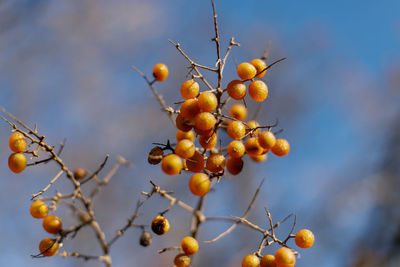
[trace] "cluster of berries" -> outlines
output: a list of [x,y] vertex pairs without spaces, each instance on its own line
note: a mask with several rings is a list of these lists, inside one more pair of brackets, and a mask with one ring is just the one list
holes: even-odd
[[9,141],[9,145],[10,149],[14,152],[9,157],[8,161],[8,165],[11,171],[15,173],[20,173],[26,168],[27,162],[25,155],[22,153],[26,150],[27,146],[27,142],[25,137],[22,133],[18,132],[15,132],[10,136]]
[[[256,254],[251,254],[244,257],[242,261],[242,267],[294,267],[296,262],[296,258],[294,252],[290,248],[286,247],[280,247],[275,253],[275,255],[268,254],[260,258]],[[298,247],[303,248],[310,248],[314,243],[314,236],[312,232],[307,229],[303,229],[298,232],[295,236],[295,242]]]
[[[30,213],[34,218],[39,219],[43,219],[42,225],[45,231],[51,234],[55,235],[59,234],[62,230],[62,223],[61,219],[54,215],[48,215],[49,209],[48,205],[44,202],[40,200],[36,200],[31,204],[30,209]],[[42,255],[47,257],[55,255],[58,251],[59,246],[56,239],[50,238],[46,238],[40,241],[39,250]]]
[[[225,169],[234,176],[242,172],[243,164],[242,157],[246,154],[257,163],[266,160],[268,150],[279,157],[289,154],[290,146],[287,140],[276,138],[274,133],[270,131],[271,126],[260,126],[257,121],[244,122],[247,115],[247,108],[242,104],[234,104],[229,111],[230,116],[221,114],[221,94],[216,91],[206,91],[200,92],[200,86],[194,79],[183,82],[180,89],[181,96],[184,100],[181,105],[176,120],[177,131],[176,136],[177,144],[173,148],[169,143],[164,147],[156,146],[150,152],[148,160],[150,164],[157,164],[161,162],[162,171],[169,175],[177,175],[183,170],[194,172],[189,181],[189,189],[195,196],[205,196],[211,188],[211,177],[221,177],[224,173]],[[268,95],[267,85],[261,80],[256,79],[264,76],[267,67],[264,61],[260,59],[254,59],[250,63],[244,62],[237,67],[237,72],[241,80],[234,80],[230,82],[225,90],[232,99],[241,100],[247,95],[246,81],[251,81],[248,91],[251,98],[259,102],[264,101]],[[227,134],[232,140],[225,149],[216,149],[218,138],[217,130],[224,127]],[[157,81],[164,81],[168,76],[168,69],[166,65],[159,63],[154,66],[153,75]],[[166,149],[172,150],[171,154],[163,155]],[[196,135],[199,146],[195,145]],[[259,131],[264,128],[270,128],[266,131]]]

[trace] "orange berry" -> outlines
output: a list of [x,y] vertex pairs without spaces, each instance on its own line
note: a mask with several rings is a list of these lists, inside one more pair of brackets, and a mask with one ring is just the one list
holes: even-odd
[[305,229],[303,229],[296,233],[295,240],[296,245],[300,247],[301,248],[310,248],[314,243],[314,235],[311,230]]
[[[256,78],[262,78],[266,73],[266,70],[265,70],[267,66],[264,60],[258,59],[254,59],[249,63],[251,64],[256,68],[258,76],[257,74]],[[264,69],[265,71],[263,71]]]
[[277,266],[278,267],[292,267],[295,265],[296,261],[295,255],[294,254],[292,250],[286,247],[282,247],[278,249],[275,254],[275,262]]
[[179,174],[183,167],[182,161],[180,157],[178,155],[174,154],[169,154],[163,158],[161,163],[161,167],[164,172],[165,173],[169,175],[175,175]]
[[187,139],[193,142],[195,140],[195,136],[193,132],[194,131],[191,131],[185,132],[178,129],[178,130],[176,134],[176,140],[179,141],[184,140],[182,139]]
[[184,82],[183,83],[180,89],[181,94],[184,99],[189,99],[194,98],[198,95],[199,91],[199,85],[196,81],[192,80],[188,80]]
[[229,123],[227,127],[227,133],[231,139],[237,140],[240,139],[244,137],[246,133],[246,131],[245,127],[243,123],[239,121],[233,121]]
[[258,122],[254,120],[253,120],[251,121],[250,121],[246,123],[248,127],[246,127],[246,134],[253,129],[257,128],[256,130],[252,131],[252,133],[250,135],[251,137],[256,136],[259,132],[259,128],[256,127],[260,126]]
[[209,178],[206,174],[202,173],[197,173],[193,175],[192,175],[189,181],[189,188],[192,193],[193,194],[197,196],[202,196],[206,195],[209,191],[211,186],[211,183]]
[[189,171],[196,173],[200,172],[204,169],[205,165],[205,162],[204,157],[200,152],[196,151],[194,155],[190,158],[186,160],[186,165]]
[[247,110],[245,106],[241,104],[236,104],[232,106],[229,112],[232,117],[238,120],[244,121],[247,116]]
[[236,100],[240,100],[244,98],[246,95],[246,86],[242,81],[238,80],[233,80],[227,85],[227,89],[228,95],[232,98]]
[[242,158],[235,158],[229,157],[227,161],[227,169],[232,175],[236,175],[240,173],[242,171],[243,167],[243,162]]
[[14,153],[10,155],[8,161],[8,165],[11,171],[12,171],[15,173],[19,173],[23,171],[26,167],[26,158],[24,154],[22,153]]
[[198,250],[199,249],[199,245],[196,239],[190,236],[185,236],[181,241],[181,247],[183,251],[186,255],[191,255],[195,254]]
[[257,163],[264,162],[267,158],[267,153],[264,153],[259,155],[253,156],[250,155],[250,158],[255,162],[259,162]]
[[241,141],[235,140],[228,145],[227,150],[228,153],[230,157],[235,158],[239,158],[243,156],[245,152],[245,148],[244,144]]
[[249,154],[251,156],[257,156],[262,154],[263,152],[263,148],[259,145],[258,138],[254,137],[252,137],[247,140],[245,144],[245,149],[248,155]]
[[212,149],[217,143],[217,135],[218,134],[214,133],[210,136],[200,136],[199,139],[199,144],[205,149]]
[[182,103],[182,104],[180,108],[180,115],[181,115],[185,118],[190,119],[194,118],[196,115],[200,113],[200,108],[198,104],[198,100],[196,99],[189,99]]
[[27,145],[25,136],[21,133],[20,132],[16,132],[12,134],[9,139],[9,146],[12,151],[17,153],[25,151]]
[[170,227],[169,221],[164,217],[162,216],[156,216],[152,221],[151,228],[154,233],[158,235],[161,235],[165,234],[169,231]]
[[195,124],[196,128],[197,128],[204,131],[210,130],[215,126],[216,122],[216,118],[211,113],[207,112],[200,112],[195,118]]
[[251,82],[249,86],[249,94],[252,99],[258,102],[262,102],[263,101],[267,98],[268,94],[268,88],[266,84],[262,81],[260,80],[256,80],[252,82]]
[[257,71],[255,67],[251,64],[247,62],[242,62],[244,63],[239,64],[237,68],[237,73],[239,77],[243,80],[246,80],[253,79],[257,73]]
[[274,146],[276,142],[276,138],[274,134],[272,132],[268,131],[263,131],[265,132],[261,132],[258,136],[259,145],[265,149],[270,149]]
[[174,259],[174,263],[176,267],[187,267],[189,266],[191,261],[190,257],[184,254],[178,254]]
[[195,151],[195,146],[192,141],[191,141],[187,139],[183,139],[177,143],[175,150],[175,154],[181,157],[186,159],[192,157],[194,154],[196,150]]
[[217,108],[218,102],[217,98],[214,93],[210,92],[201,92],[198,98],[198,104],[201,110],[205,112],[209,112],[213,111]]
[[225,158],[222,154],[218,153],[217,154],[213,154],[209,156],[206,162],[206,169],[207,169],[212,172],[219,172],[223,170],[225,166]]
[[157,63],[153,68],[153,75],[156,80],[161,82],[165,80],[168,76],[168,69],[166,65],[161,63]]
[[260,262],[259,258],[255,255],[254,254],[250,254],[250,255],[245,256],[242,261],[242,267],[259,267],[260,263]]
[[194,122],[192,121],[194,120],[185,118],[180,114],[177,114],[179,115],[176,118],[176,127],[180,130],[186,132],[190,131],[193,127]]
[[283,139],[277,139],[275,144],[271,149],[272,153],[278,156],[284,156],[288,154],[290,150],[290,146],[287,140]]
[[51,234],[56,234],[60,232],[62,228],[62,222],[57,216],[53,215],[49,215],[45,217],[44,218],[42,223],[44,230]]
[[46,238],[42,240],[41,241],[39,245],[39,250],[42,255],[46,257],[49,257],[55,255],[58,251],[59,246],[55,239]]
[[74,171],[74,175],[75,179],[83,179],[86,175],[87,173],[85,169],[81,168],[76,168]]
[[260,267],[276,267],[275,258],[275,256],[273,255],[267,254],[269,255],[266,255],[261,258]]
[[49,209],[47,204],[44,202],[40,200],[37,200],[33,202],[30,207],[30,213],[32,217],[39,219],[46,217],[48,214]]

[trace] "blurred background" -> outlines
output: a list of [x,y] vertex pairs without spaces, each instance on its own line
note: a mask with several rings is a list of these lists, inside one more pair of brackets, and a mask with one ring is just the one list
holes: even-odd
[[[224,86],[235,77],[235,62],[247,61],[261,56],[270,42],[270,56],[267,63],[282,57],[289,58],[269,70],[266,77],[270,93],[257,118],[261,124],[270,124],[278,117],[285,131],[279,135],[291,142],[291,153],[286,157],[278,158],[271,155],[265,163],[258,164],[246,159],[243,172],[237,176],[229,176],[214,187],[205,203],[205,214],[212,216],[242,215],[261,180],[267,179],[248,219],[266,227],[267,221],[264,207],[268,207],[275,222],[292,213],[297,213],[297,229],[311,228],[317,238],[314,247],[302,251],[296,266],[391,266],[400,266],[400,76],[400,2],[395,0],[379,1],[254,1],[216,0],[222,44],[225,51],[231,35],[241,44],[241,48],[234,48],[225,71]],[[188,174],[170,177],[162,173],[159,166],[149,166],[147,156],[154,142],[164,142],[175,137],[175,130],[141,77],[129,68],[133,64],[150,76],[153,64],[164,61],[170,68],[170,77],[157,87],[170,105],[180,100],[179,89],[187,74],[187,64],[167,39],[179,41],[186,52],[201,64],[214,65],[216,60],[215,45],[208,40],[214,36],[210,1],[156,0],[143,1],[133,0],[95,1],[0,0],[0,105],[31,126],[35,124],[50,144],[57,145],[66,137],[67,141],[62,157],[71,168],[82,167],[93,171],[108,153],[111,159],[104,171],[108,171],[120,154],[134,164],[134,168],[122,168],[98,197],[95,204],[96,216],[110,238],[133,212],[140,192],[151,190],[150,179],[191,205],[196,205],[196,200],[187,189]],[[38,242],[49,235],[42,230],[41,222],[29,216],[30,195],[40,190],[59,170],[53,163],[31,168],[16,176],[7,168],[9,127],[3,121],[0,125],[0,189],[0,211],[2,218],[0,225],[0,266],[99,266],[99,262],[84,262],[79,259],[55,257],[43,259],[32,259],[30,255],[38,253]],[[170,252],[158,255],[155,250],[177,245],[190,229],[190,215],[177,206],[167,214],[173,228],[165,237],[154,237],[152,247],[144,248],[139,246],[140,229],[130,229],[111,249],[114,266],[170,266],[176,253]],[[210,245],[202,244],[192,266],[239,266],[243,256],[253,252],[260,242],[259,234],[240,225],[233,233]],[[93,254],[101,253],[90,228],[82,230],[77,237],[64,243],[64,250]],[[163,199],[155,197],[146,203],[137,222],[146,224],[170,203]],[[210,222],[201,226],[199,241],[212,239],[231,225],[225,222]],[[56,212],[68,227],[76,222],[67,207],[60,206]],[[48,192],[72,192],[69,182],[62,178]],[[277,232],[282,238],[290,230],[291,224],[289,220]],[[250,119],[258,106],[249,99]],[[264,253],[273,253],[277,247],[271,246]],[[215,85],[215,77],[209,74],[210,81]]]

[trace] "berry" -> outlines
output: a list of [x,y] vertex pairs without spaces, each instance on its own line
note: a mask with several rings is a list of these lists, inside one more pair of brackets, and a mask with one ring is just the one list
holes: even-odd
[[205,136],[207,135],[201,136],[199,138],[199,144],[205,149],[212,149],[217,143],[217,135],[218,134],[214,133],[210,136]]
[[211,113],[207,112],[200,112],[195,118],[195,124],[196,128],[197,128],[204,131],[209,130],[210,130],[215,126],[216,122],[216,118]]
[[46,217],[48,214],[49,209],[46,203],[40,200],[37,200],[33,202],[30,207],[30,213],[32,217],[39,219]]
[[11,154],[8,160],[8,165],[11,171],[12,171],[15,173],[19,173],[23,171],[26,167],[26,158],[24,154],[22,153],[14,153],[12,154]]
[[192,80],[188,80],[184,82],[183,83],[180,89],[181,94],[184,99],[189,99],[194,98],[198,95],[199,91],[199,85],[196,81]]
[[245,144],[245,149],[248,155],[249,154],[251,156],[257,156],[262,154],[263,152],[263,148],[259,145],[258,138],[256,137],[252,137],[247,140]]
[[283,139],[277,139],[275,144],[271,149],[272,153],[278,156],[284,156],[288,154],[290,150],[290,146],[287,140]]
[[242,81],[238,80],[233,80],[227,85],[227,89],[228,95],[232,98],[236,100],[240,100],[244,98],[246,95],[246,86]]
[[180,157],[178,155],[174,154],[169,154],[163,158],[161,163],[161,167],[164,172],[165,173],[169,175],[175,175],[179,174],[183,167],[182,161]]
[[49,215],[45,217],[44,218],[42,223],[44,230],[51,234],[56,234],[60,232],[62,228],[62,223],[60,219],[57,216],[53,215]]
[[74,174],[75,179],[83,179],[86,175],[87,173],[85,169],[81,168],[77,168],[75,169],[73,174]]
[[184,139],[187,139],[193,142],[195,140],[195,136],[193,132],[194,131],[183,132],[185,131],[178,130],[176,134],[176,139],[178,142]]
[[42,255],[46,257],[49,257],[55,255],[58,251],[59,246],[55,239],[46,238],[42,240],[41,241],[39,245],[39,250]]
[[214,133],[213,129],[205,130],[201,130],[195,127],[194,126],[194,130],[196,133],[197,134],[201,136],[208,136],[208,137],[212,135]]
[[186,160],[186,165],[189,171],[196,173],[200,172],[204,169],[205,165],[205,162],[204,157],[201,153],[196,151],[194,155],[190,158]]
[[295,265],[296,259],[294,254],[292,250],[286,247],[282,247],[278,249],[275,254],[275,262],[277,266],[278,267],[292,267]]
[[218,102],[217,98],[214,93],[210,92],[201,92],[198,98],[198,104],[201,110],[205,112],[209,112],[213,111],[217,108]]
[[190,265],[190,261],[191,261],[190,257],[184,254],[178,254],[174,259],[174,263],[176,267],[188,267]]
[[184,118],[181,114],[178,114],[177,118],[176,116],[176,127],[180,130],[184,132],[186,132],[190,131],[193,127],[193,120],[186,118]]
[[239,121],[233,121],[229,123],[227,127],[227,133],[231,139],[237,140],[240,139],[244,137],[246,133],[246,129],[243,123]]
[[153,220],[151,226],[151,228],[154,233],[158,235],[162,235],[167,233],[169,231],[170,227],[170,225],[168,221],[165,217],[161,216],[156,216]]
[[198,104],[198,100],[196,99],[189,99],[182,103],[182,104],[180,108],[180,115],[187,119],[193,119],[196,115],[200,113],[200,108]]
[[296,233],[295,240],[296,245],[300,247],[301,248],[311,248],[309,247],[313,246],[314,240],[314,235],[311,231],[307,229],[303,229]]
[[181,157],[186,159],[192,157],[194,154],[196,150],[195,151],[195,146],[192,141],[191,141],[187,139],[183,139],[177,143],[175,150],[175,154]]
[[242,261],[242,267],[259,267],[260,263],[260,262],[259,258],[255,255],[254,254],[250,254],[250,255],[245,256]]
[[266,84],[262,81],[260,80],[256,80],[252,82],[251,82],[249,86],[249,94],[252,99],[258,102],[262,102],[263,101],[267,98],[268,94],[268,88]]
[[[265,70],[267,66],[264,60],[258,59],[254,59],[249,63],[251,64],[256,68],[257,72],[256,78],[262,78],[266,73],[266,70]],[[265,71],[263,71],[264,69]]]
[[275,135],[272,132],[268,131],[264,131],[266,132],[261,132],[258,137],[259,145],[265,149],[270,149],[275,145],[276,141]]
[[247,110],[245,106],[241,104],[236,104],[232,106],[229,112],[232,117],[238,120],[240,120],[242,121],[246,119],[247,115]]
[[257,163],[264,162],[267,158],[267,153],[265,153],[258,155],[254,156],[250,156],[250,158],[255,162],[259,162]]
[[230,143],[227,148],[227,151],[230,157],[235,158],[239,158],[243,156],[245,152],[245,147],[243,143],[241,141],[235,140]]
[[147,232],[148,231],[143,231],[142,235],[141,236],[139,241],[140,245],[146,247],[150,245],[151,245],[152,241],[152,238],[151,233]]
[[148,162],[153,165],[159,164],[162,161],[164,152],[159,146],[155,146],[157,147],[152,148],[148,156]]
[[166,65],[161,63],[157,63],[153,68],[153,75],[156,80],[161,82],[165,80],[168,76],[168,69]]
[[266,255],[261,258],[260,267],[276,267],[275,258],[275,256],[273,255],[267,254],[269,255]]
[[206,169],[207,169],[212,172],[219,172],[223,170],[225,166],[225,158],[222,154],[216,153],[218,154],[213,154],[208,157],[206,164]]
[[209,178],[206,174],[202,173],[197,173],[193,175],[192,175],[189,181],[189,188],[192,193],[193,194],[197,196],[202,196],[206,195],[209,191],[211,186],[211,183]]
[[186,255],[192,255],[196,253],[198,251],[199,247],[198,243],[196,239],[190,236],[185,236],[181,241],[181,247],[183,251]]
[[257,73],[257,71],[255,67],[251,64],[247,62],[242,62],[244,63],[239,64],[237,68],[237,73],[239,77],[243,80],[249,80],[254,78]]
[[243,160],[240,158],[235,158],[229,157],[227,161],[227,169],[232,175],[236,175],[240,173],[242,171],[243,167]]
[[17,153],[25,151],[27,145],[25,136],[21,133],[20,132],[16,132],[12,134],[9,139],[9,146],[12,151]]

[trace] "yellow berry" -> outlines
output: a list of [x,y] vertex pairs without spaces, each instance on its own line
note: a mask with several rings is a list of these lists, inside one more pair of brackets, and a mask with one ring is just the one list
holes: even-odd
[[23,171],[26,167],[26,158],[24,154],[22,153],[14,153],[12,154],[11,154],[8,160],[8,165],[11,171],[12,171],[15,173],[19,173]]
[[210,130],[215,126],[216,122],[216,118],[211,113],[207,112],[200,112],[195,118],[195,124],[196,128],[197,128],[204,131],[209,130]]
[[271,148],[271,152],[276,155],[279,156],[283,156],[287,155],[290,151],[290,146],[287,140],[283,139],[277,139],[275,145]]
[[251,82],[249,86],[249,94],[252,99],[258,102],[262,102],[263,101],[267,98],[268,94],[268,88],[266,84],[262,81],[260,80],[256,80],[252,82]]
[[267,66],[264,60],[258,59],[254,59],[249,63],[251,64],[256,68],[257,72],[256,78],[261,78],[266,74],[266,70],[265,70]]
[[206,174],[202,173],[197,173],[193,175],[192,175],[189,181],[189,188],[192,193],[193,194],[197,196],[202,196],[206,195],[209,191],[211,186],[211,183],[209,178]]
[[240,139],[244,137],[246,133],[246,129],[243,123],[239,121],[233,121],[229,123],[227,127],[227,133],[231,139],[237,140]]
[[241,141],[235,140],[228,145],[227,150],[228,153],[230,157],[235,158],[239,158],[243,156],[245,152],[245,148],[244,144]]
[[181,247],[183,251],[186,255],[191,255],[196,254],[199,248],[199,245],[196,239],[190,236],[185,236],[181,241]]
[[46,238],[42,240],[41,241],[39,245],[39,250],[42,255],[46,257],[49,257],[55,255],[58,251],[59,246],[55,239]]
[[250,254],[250,255],[245,256],[242,261],[242,267],[259,267],[260,263],[260,262],[259,258],[255,255],[254,254]]
[[153,75],[156,80],[161,82],[165,80],[168,76],[168,69],[166,65],[161,63],[157,63],[153,68]]
[[223,170],[225,166],[225,158],[222,154],[218,153],[217,154],[213,154],[209,156],[206,162],[206,169],[207,169],[212,172],[219,172]]
[[186,132],[190,131],[193,128],[194,122],[192,119],[189,119],[184,117],[180,114],[178,114],[178,116],[176,118],[176,127],[180,130]]
[[246,141],[245,146],[246,153],[250,155],[251,156],[257,156],[262,154],[263,152],[263,148],[259,145],[258,138],[254,137],[250,138]]
[[205,112],[209,112],[213,111],[217,108],[218,102],[217,98],[214,93],[210,92],[201,92],[198,98],[198,104],[201,110]]
[[162,216],[156,216],[153,220],[151,226],[152,231],[156,234],[158,235],[162,235],[167,233],[169,231],[170,227],[169,221],[164,217]]
[[189,99],[194,98],[198,95],[199,91],[199,85],[196,81],[192,80],[188,80],[184,82],[183,83],[180,89],[181,94],[184,99]]
[[25,151],[27,144],[25,136],[21,133],[20,132],[16,132],[12,134],[9,139],[9,146],[12,151],[17,153]]
[[273,255],[267,254],[269,255],[266,255],[261,258],[260,267],[276,267],[275,258],[275,256]]
[[257,71],[255,67],[251,64],[247,62],[242,62],[244,63],[239,64],[237,68],[237,73],[239,77],[243,80],[248,80],[254,78],[257,73]]
[[32,217],[39,219],[46,217],[48,214],[49,209],[46,203],[40,200],[37,200],[33,202],[30,207],[30,213]]
[[227,85],[227,89],[228,95],[232,98],[236,100],[240,100],[244,98],[246,95],[246,86],[242,81],[238,80],[233,80]]
[[261,132],[258,136],[258,140],[261,147],[262,147],[265,149],[270,149],[275,145],[276,141],[275,135],[272,132],[268,131],[264,131],[266,132]]
[[191,119],[195,117],[196,115],[200,113],[200,108],[198,104],[198,100],[196,99],[189,99],[182,103],[182,104],[180,108],[180,115],[187,119]]
[[212,149],[217,143],[217,135],[218,134],[214,133],[210,136],[205,136],[207,135],[201,136],[199,138],[199,143],[203,148],[208,149]]
[[238,120],[242,121],[246,119],[247,115],[247,110],[245,106],[241,104],[236,104],[232,106],[229,112],[232,117]]
[[183,139],[177,143],[175,150],[175,154],[181,157],[186,159],[192,157],[194,154],[196,150],[195,151],[195,146],[192,141],[191,141],[187,139]]
[[295,240],[296,245],[300,247],[301,248],[310,248],[314,243],[314,235],[310,230],[306,229],[303,229],[296,233]]
[[165,173],[169,175],[175,175],[179,174],[183,167],[182,161],[180,157],[175,154],[169,154],[163,158],[161,163],[161,167],[164,172]]
[[194,131],[191,131],[185,132],[178,129],[178,131],[176,133],[176,139],[178,142],[184,139],[187,139],[193,142],[195,140],[195,136],[193,132]]
[[178,254],[174,259],[174,263],[176,267],[188,267],[190,265],[190,261],[191,261],[190,257],[184,254]]
[[282,247],[278,249],[275,254],[275,262],[277,265],[277,267],[292,267],[295,265],[296,261],[295,255],[294,254],[292,250],[286,247]]
[[54,234],[56,234],[60,232],[62,228],[62,222],[57,216],[53,215],[49,215],[45,217],[44,218],[42,224],[44,229],[49,233]]

